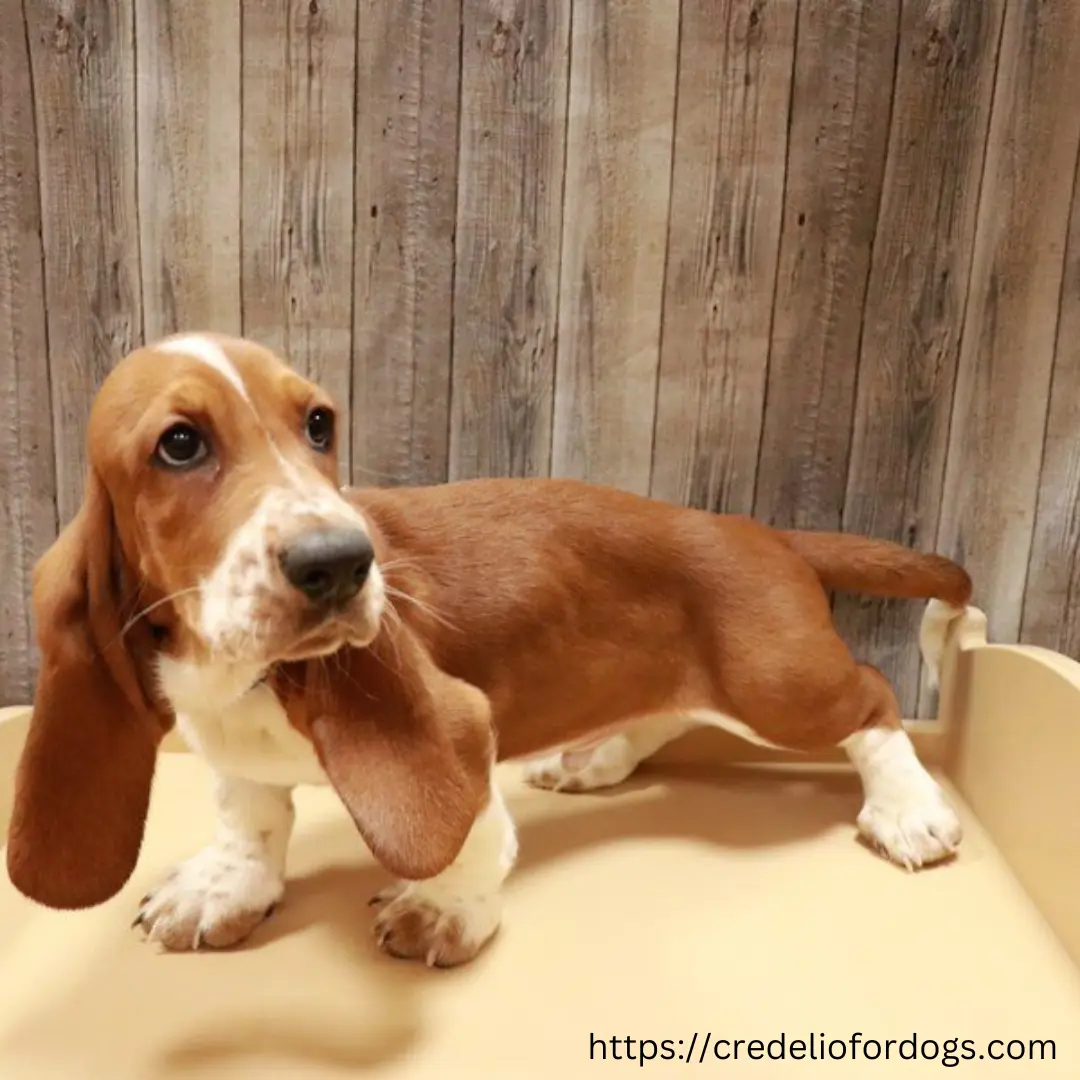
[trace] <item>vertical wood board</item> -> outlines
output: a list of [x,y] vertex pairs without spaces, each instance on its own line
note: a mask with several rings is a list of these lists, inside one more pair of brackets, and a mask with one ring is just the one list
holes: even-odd
[[570,85],[552,465],[552,473],[608,484],[644,494],[649,491],[659,351],[678,55],[679,4],[637,0],[577,0],[572,13]]
[[760,0],[683,0],[675,147],[651,495],[668,501],[721,511],[749,513],[752,509],[761,429],[784,190],[788,117],[798,4],[795,0],[765,3]]
[[550,466],[561,238],[570,16],[570,0],[464,0],[461,141],[458,185],[450,468],[450,479],[487,475],[545,476]]
[[784,527],[835,529],[840,527],[851,435],[860,329],[883,176],[898,29],[899,0],[804,0],[799,9],[786,189],[762,441],[754,510],[762,520]]
[[1020,641],[1050,648],[1080,660],[1080,167],[1074,180],[1069,234],[1058,322],[1047,426],[1039,484],[1039,496],[1024,598]]
[[33,565],[57,534],[55,469],[42,262],[41,215],[30,60],[20,3],[4,0],[0,7],[6,30],[0,36],[0,494],[0,565],[5,570],[0,579],[0,707],[31,701],[37,664],[34,629],[29,603]]
[[353,379],[353,471],[355,483],[401,484],[444,481],[448,474],[449,411],[460,60],[460,5],[439,0],[359,0],[357,37]]
[[241,332],[240,277],[241,63],[240,4],[235,0],[198,5],[176,0],[135,0],[138,74],[139,201],[145,330],[148,341],[179,331]]

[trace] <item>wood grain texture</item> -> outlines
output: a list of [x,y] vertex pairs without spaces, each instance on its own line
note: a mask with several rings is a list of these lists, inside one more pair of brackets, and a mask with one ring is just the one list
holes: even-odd
[[90,403],[102,379],[120,357],[139,342],[142,336],[135,142],[133,16],[130,0],[51,0],[47,3],[26,5],[37,128],[52,403],[57,469],[57,500],[61,525],[73,518],[82,496],[85,462],[85,433]]
[[1061,296],[1045,443],[1039,480],[1039,495],[1024,598],[1020,640],[1053,649],[1080,660],[1080,167],[1074,180],[1071,215]]
[[[0,700],[25,700],[34,675],[27,572],[82,499],[86,418],[93,395],[115,360],[142,340],[183,328],[245,332],[280,350],[335,394],[352,444],[341,469],[359,482],[422,483],[475,475],[568,475],[787,525],[865,532],[958,557],[972,569],[994,641],[1033,641],[1080,657],[1080,183],[1080,4],[1043,0],[272,0],[198,5],[172,0],[0,0],[0,475],[0,566]],[[845,639],[892,679],[906,714],[929,715],[934,701],[918,687],[918,605],[839,597],[834,608]]]
[[145,333],[148,341],[180,331],[241,332],[240,273],[241,65],[240,4],[225,2],[201,5],[177,0],[135,0],[138,74],[139,201]]
[[[864,312],[853,435],[842,522],[843,530],[889,539],[927,551],[935,546],[954,386],[966,300],[1004,0],[972,5],[964,0],[904,0],[892,118],[882,197]],[[860,655],[883,671],[896,688],[904,715],[916,715],[920,664],[918,634],[923,605],[838,596],[833,610],[845,639],[858,643]]]
[[348,405],[351,394],[353,188],[356,24],[356,0],[252,0],[243,6],[242,289],[243,333],[286,356],[295,368],[322,385],[335,398],[345,439],[341,451],[342,480],[350,477]]
[[976,237],[971,286],[960,355],[938,547],[966,564],[976,581],[975,602],[988,613],[991,640],[1015,641],[1020,629],[1025,578],[1031,550],[1073,182],[1080,136],[1080,5],[1023,0],[1007,6]]
[[750,513],[753,505],[782,214],[789,109],[797,9],[797,0],[683,0],[675,149],[651,495],[665,500],[720,511]]
[[799,11],[785,205],[760,461],[754,513],[779,526],[834,529],[840,527],[850,445],[860,329],[883,176],[898,29],[899,0],[804,0]]
[[360,0],[358,19],[353,376],[353,469],[355,482],[394,483],[438,482],[447,478],[460,47],[460,5],[439,0]]
[[573,4],[570,89],[560,289],[560,318],[553,435],[552,472],[647,494],[650,482],[676,89],[679,4],[652,0],[595,0]]
[[463,13],[462,106],[458,190],[450,457],[450,479],[489,475],[532,476],[548,474],[550,464],[561,237],[570,17],[570,0],[465,0]]
[[42,262],[41,215],[30,59],[20,3],[2,0],[0,14],[6,30],[0,36],[0,493],[0,564],[5,572],[0,577],[0,707],[31,701],[37,658],[29,602],[32,566],[56,536],[55,471]]

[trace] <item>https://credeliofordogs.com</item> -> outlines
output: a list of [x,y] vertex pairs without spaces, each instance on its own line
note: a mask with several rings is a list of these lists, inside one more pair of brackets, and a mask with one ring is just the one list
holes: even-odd
[[824,1032],[794,1038],[783,1032],[768,1039],[729,1038],[695,1030],[683,1037],[657,1038],[589,1033],[589,1059],[593,1061],[623,1061],[643,1067],[653,1062],[679,1061],[704,1065],[710,1062],[798,1060],[803,1061],[938,1061],[944,1067],[956,1067],[970,1061],[1056,1061],[1057,1043],[1052,1039],[999,1038],[985,1041],[952,1037],[943,1039],[923,1038],[916,1033],[903,1038],[876,1039],[855,1031],[845,1039],[827,1037]]

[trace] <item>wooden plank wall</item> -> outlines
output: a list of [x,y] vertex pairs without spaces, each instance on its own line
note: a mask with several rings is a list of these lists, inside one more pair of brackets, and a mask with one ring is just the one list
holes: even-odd
[[537,476],[548,472],[551,454],[565,161],[571,8],[569,0],[518,0],[499,6],[487,0],[464,0],[461,115],[456,232],[453,357],[448,474],[450,479],[480,475]]
[[[851,441],[841,520],[843,530],[896,539],[919,548],[936,548],[946,454],[971,263],[1004,0],[972,3],[909,2],[902,5],[890,128],[861,325]],[[916,709],[920,664],[917,641],[922,608],[919,604],[866,602],[863,598],[841,597],[835,607],[838,624],[847,639],[859,641],[898,687],[908,713]],[[934,707],[923,695],[922,715]]]
[[[33,668],[33,633],[27,605],[32,565],[56,534],[57,522],[53,416],[48,373],[48,342],[42,258],[42,217],[29,46],[25,33],[0,33],[0,565],[5,569],[0,579],[0,699],[7,703],[30,699]],[[3,4],[0,19],[19,25],[18,5]]]
[[[330,389],[350,417],[351,444],[341,472],[361,483],[435,482],[478,475],[568,475],[609,483],[678,503],[756,515],[773,523],[862,532],[961,557],[973,570],[995,639],[1033,641],[1080,657],[1080,111],[1080,6],[1067,0],[620,0],[165,0],[0,0],[0,565],[0,704],[27,699],[37,670],[27,598],[31,567],[82,498],[86,407],[103,374],[133,345],[179,328],[244,332],[280,350]],[[908,715],[932,713],[914,646],[921,606],[835,597],[836,618],[853,647],[893,679]]]

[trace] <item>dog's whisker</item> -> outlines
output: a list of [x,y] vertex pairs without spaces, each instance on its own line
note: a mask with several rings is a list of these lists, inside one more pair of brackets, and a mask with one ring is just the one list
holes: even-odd
[[400,669],[401,657],[396,634],[404,630],[404,622],[401,615],[397,610],[391,599],[387,596],[386,605],[386,613],[392,617],[386,624],[387,638],[395,653],[395,661]]
[[325,657],[321,658],[323,667],[327,674],[327,679],[329,682],[329,661],[333,661],[339,674],[362,695],[371,698],[372,696],[347,669],[342,658],[341,653],[336,653],[329,657]]
[[384,563],[380,563],[380,568],[385,572],[410,567],[414,567],[418,568],[422,565],[416,560],[405,557],[396,557]]
[[387,593],[401,600],[407,601],[413,604],[427,615],[447,628],[456,632],[461,632],[459,628],[430,604],[394,586],[385,585]]
[[151,612],[165,604],[181,596],[201,591],[201,585],[197,585],[178,590],[156,601],[139,611],[126,622],[119,632],[118,637],[123,637],[139,621]]
[[386,473],[360,465],[354,463],[352,467],[352,472],[362,474],[388,482],[392,484],[403,484],[407,482],[408,478],[395,474]]

